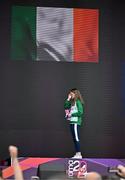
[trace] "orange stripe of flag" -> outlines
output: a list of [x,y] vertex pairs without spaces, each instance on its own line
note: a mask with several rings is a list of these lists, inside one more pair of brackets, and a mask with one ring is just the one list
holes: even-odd
[[73,13],[74,19],[74,38],[73,36],[74,42],[73,44],[74,48],[74,52],[73,57],[74,55],[74,61],[79,62],[98,62],[99,57],[98,56],[98,31],[99,33],[98,26],[98,16],[99,12],[98,10],[90,9],[74,9]]

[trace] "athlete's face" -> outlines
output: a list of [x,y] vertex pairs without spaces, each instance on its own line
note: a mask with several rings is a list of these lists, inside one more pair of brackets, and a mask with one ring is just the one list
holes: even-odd
[[71,92],[70,91],[71,98],[74,99],[75,97],[75,93]]

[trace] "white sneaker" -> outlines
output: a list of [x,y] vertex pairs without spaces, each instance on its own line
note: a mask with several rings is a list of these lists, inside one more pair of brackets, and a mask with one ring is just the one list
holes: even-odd
[[82,157],[81,152],[77,152],[72,158],[78,159],[82,159]]

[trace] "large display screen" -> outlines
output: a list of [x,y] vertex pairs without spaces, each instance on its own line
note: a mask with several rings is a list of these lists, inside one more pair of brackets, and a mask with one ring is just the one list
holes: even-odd
[[8,146],[12,144],[20,148],[20,157],[34,156],[37,157],[72,157],[74,154],[74,148],[68,122],[65,120],[64,103],[70,89],[75,88],[79,89],[85,101],[85,114],[80,133],[81,137],[81,151],[84,158],[125,158],[125,146],[122,140],[125,135],[125,103],[125,56],[124,39],[125,25],[124,21],[125,13],[123,6],[120,2],[115,3],[110,0],[106,1],[89,1],[81,0],[77,1],[41,0],[32,1],[26,0],[15,0],[7,1],[5,0],[1,2],[0,9],[0,81],[1,85],[0,92],[0,141],[1,145],[0,152],[0,158],[6,158],[9,156],[8,151]]

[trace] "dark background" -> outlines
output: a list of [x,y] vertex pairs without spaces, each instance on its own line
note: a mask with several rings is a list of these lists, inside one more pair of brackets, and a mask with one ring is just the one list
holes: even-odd
[[[17,0],[5,1],[0,1],[0,156],[4,158],[8,156],[8,146],[11,144],[18,146],[20,151],[20,156],[58,157],[70,157],[74,154],[74,149],[68,125],[64,118],[64,109],[63,105],[69,89],[76,87],[80,90],[84,98],[86,106],[86,111],[84,124],[81,130],[81,143],[82,153],[84,157],[119,158],[125,158],[125,146],[124,142],[125,132],[125,69],[125,34],[125,12],[124,10],[125,6],[122,1],[102,0],[97,1],[85,0],[68,0],[64,1],[60,0],[45,0],[39,1]],[[63,7],[94,8],[99,9],[99,63],[82,63],[50,62],[16,61],[11,61],[10,56],[11,20],[11,7],[14,5],[30,5],[56,7]]]

